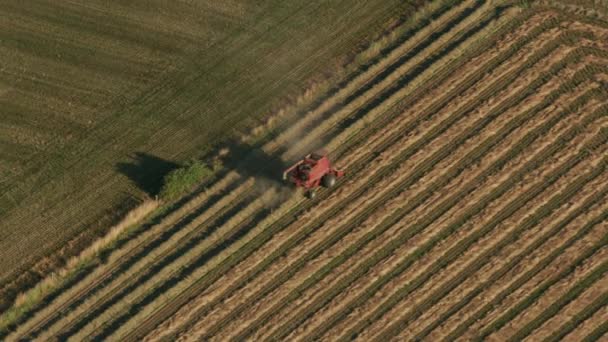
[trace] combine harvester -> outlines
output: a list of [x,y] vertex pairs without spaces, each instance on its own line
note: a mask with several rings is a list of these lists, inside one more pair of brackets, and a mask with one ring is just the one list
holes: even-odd
[[322,150],[308,154],[308,155],[283,172],[283,180],[291,182],[297,187],[301,187],[307,190],[306,195],[309,199],[313,199],[316,194],[315,189],[321,185],[327,188],[332,188],[335,184],[337,179],[344,175],[344,171],[332,168],[331,163],[328,158],[326,151]]

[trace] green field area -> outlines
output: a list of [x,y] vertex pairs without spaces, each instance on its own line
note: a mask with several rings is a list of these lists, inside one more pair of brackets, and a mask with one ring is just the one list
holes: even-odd
[[0,283],[7,280],[75,236],[94,227],[103,227],[114,218],[110,213],[124,211],[137,200],[157,190],[160,177],[175,164],[204,154],[219,142],[258,123],[288,98],[299,93],[313,78],[336,69],[337,61],[357,49],[362,41],[378,35],[390,21],[414,7],[412,1],[388,0],[312,0],[142,1],[24,1],[4,0],[0,5]]

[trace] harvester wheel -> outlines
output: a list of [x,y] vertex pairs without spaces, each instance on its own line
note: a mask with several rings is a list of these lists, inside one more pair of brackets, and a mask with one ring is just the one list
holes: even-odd
[[312,200],[313,199],[316,197],[316,192],[313,190],[309,190],[306,192],[306,196],[307,198]]
[[333,173],[329,173],[324,176],[323,175],[322,182],[323,186],[327,188],[330,188],[334,186],[336,182],[336,177]]

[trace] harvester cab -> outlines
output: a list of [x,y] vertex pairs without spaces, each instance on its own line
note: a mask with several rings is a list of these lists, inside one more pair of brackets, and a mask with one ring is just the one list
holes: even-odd
[[324,149],[316,152],[309,154],[283,172],[283,179],[292,183],[296,186],[306,189],[307,198],[315,198],[315,189],[321,185],[327,188],[334,186],[338,178],[344,176],[344,171],[333,168]]

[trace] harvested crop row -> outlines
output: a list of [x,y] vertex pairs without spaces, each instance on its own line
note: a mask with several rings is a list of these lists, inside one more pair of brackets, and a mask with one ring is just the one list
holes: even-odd
[[[589,165],[579,164],[573,169],[527,204],[507,220],[503,222],[485,236],[478,239],[477,245],[471,245],[463,255],[451,263],[448,269],[441,270],[444,274],[436,274],[431,277],[428,282],[414,292],[410,292],[408,296],[386,314],[385,317],[401,309],[406,313],[400,317],[383,332],[381,336],[388,336],[402,330],[401,337],[405,336],[411,338],[418,333],[424,321],[433,315],[440,307],[435,306],[457,287],[465,288],[475,286],[466,282],[476,282],[487,278],[496,263],[507,262],[508,255],[504,256],[498,255],[513,237],[533,228],[535,223],[548,215],[554,208],[570,198],[578,191],[589,187],[585,183],[598,176],[598,172],[578,178],[574,183],[568,183],[574,178]],[[421,323],[414,326],[407,326],[414,320]],[[383,328],[376,325],[376,333],[380,333]],[[501,228],[518,227],[511,230],[501,231]],[[418,291],[421,295],[420,300],[414,298]],[[474,260],[466,265],[458,265],[470,260]],[[550,193],[559,194],[550,198]],[[368,336],[374,334],[373,327]],[[518,221],[516,225],[508,221]],[[533,208],[533,215],[528,216]],[[483,250],[485,245],[490,246]],[[427,310],[420,311],[423,307]],[[457,272],[457,276],[452,276]],[[430,288],[425,290],[425,286]]]
[[[504,289],[491,286],[487,289],[493,294],[490,301],[487,301],[475,310],[473,315],[467,318],[465,322],[460,323],[454,330],[447,330],[451,333],[445,338],[449,340],[454,337],[459,337],[475,322],[486,316],[490,310],[501,302],[533,277],[539,275],[537,278],[545,279],[553,274],[561,271],[570,266],[567,257],[573,253],[580,252],[584,255],[585,248],[594,243],[600,239],[604,228],[600,225],[608,216],[608,212],[604,208],[598,216],[596,211],[584,217],[588,218],[592,216],[590,221],[578,220],[574,221],[575,227],[578,229],[573,236],[570,236],[567,241],[556,248],[546,257],[530,264],[530,269],[522,274],[513,270],[508,270],[504,277],[510,277],[512,281],[510,285]],[[558,227],[560,228],[571,223],[573,217],[568,217],[562,221]],[[525,256],[525,260],[530,260],[535,254],[531,252],[529,256]],[[581,222],[584,223],[582,227],[577,224]],[[472,332],[479,331],[475,327]]]
[[[601,306],[594,312],[592,312],[593,308],[586,307],[577,314],[567,323],[554,332],[547,340],[552,342],[561,341],[583,341],[586,335],[598,329],[601,329],[602,324],[606,324],[608,322],[605,317],[608,317],[608,304],[605,299],[606,295],[604,291],[603,297],[597,301]],[[591,317],[587,317],[588,313],[593,315]],[[578,319],[585,319],[581,321]]]
[[[519,133],[515,132],[515,135],[512,135],[502,141],[496,148],[497,151],[502,150],[507,151],[509,146],[519,139],[523,138],[521,136],[523,132],[528,133],[528,132],[525,132],[524,127],[520,127],[516,129],[521,132]],[[419,240],[423,237],[422,236],[414,237],[412,241],[407,243],[404,247],[411,246],[410,248],[421,244],[423,240]],[[489,166],[494,160],[485,158],[480,162],[479,162],[476,168],[485,168]],[[406,224],[406,222],[411,221],[413,218],[423,214],[418,214],[417,211],[413,211],[409,216],[413,215],[412,219],[407,219],[407,216],[404,219],[401,220],[402,224]],[[533,122],[531,127],[537,127],[530,131],[530,132],[548,130],[548,128],[542,126],[538,127]],[[501,139],[507,134],[501,131],[500,130],[494,138],[495,139]],[[334,329],[337,332],[345,331],[347,327],[340,325]],[[497,158],[501,155],[499,154],[492,154]],[[378,245],[372,248],[375,249],[380,248]],[[389,235],[390,236],[396,236],[396,233]],[[485,145],[489,144],[487,140],[484,144]],[[534,144],[528,144],[532,147],[534,147]],[[534,113],[532,110],[529,115]],[[514,165],[512,161],[510,165]],[[356,315],[352,317],[352,318],[356,318]],[[456,184],[457,184],[461,181],[457,181]],[[381,293],[378,294],[382,297]],[[506,129],[505,132],[509,132]],[[533,154],[531,152],[527,154]],[[449,186],[448,189],[452,189]],[[436,199],[435,203],[438,201]],[[465,201],[460,201],[463,203]],[[543,117],[539,115],[539,117]]]
[[[383,267],[390,267],[390,263],[385,263],[384,262]],[[422,272],[423,274],[423,276],[429,277],[433,274],[432,273],[428,274],[424,274],[424,272]],[[361,281],[357,283],[362,285],[360,286],[363,287],[365,283],[365,281]],[[399,261],[399,265],[403,265],[404,261]],[[360,297],[358,300],[359,304],[360,303],[363,301]],[[420,254],[421,253],[415,252],[414,255],[416,254]],[[373,277],[373,273],[368,276]],[[430,244],[428,243],[424,244],[428,246]],[[378,317],[377,314],[374,314],[374,316]],[[456,234],[455,238],[459,237]],[[342,302],[346,301],[347,300],[343,300]],[[397,262],[398,260],[394,261]],[[411,263],[412,261],[408,262]],[[386,310],[386,307],[385,309],[382,310]],[[374,278],[370,279],[373,280],[373,279]],[[407,261],[406,264],[408,263]],[[387,285],[382,285],[385,286]]]
[[[559,328],[568,322],[570,318],[577,316],[585,316],[587,312],[591,315],[608,302],[608,277],[604,277],[599,279],[587,289],[582,291],[578,297],[570,292],[564,297],[556,301],[548,308],[525,327],[516,334],[516,336],[523,336],[527,334],[526,338],[532,340],[544,340],[558,331]],[[565,300],[573,300],[565,306]],[[551,312],[555,312],[555,316],[550,318]],[[560,310],[558,305],[564,305]],[[577,324],[570,324],[573,326],[579,325]],[[574,288],[578,291],[575,284]],[[542,323],[542,320],[547,320]]]
[[[543,322],[550,317],[571,300],[575,298],[586,288],[603,277],[603,275],[608,269],[604,266],[598,274],[594,272],[591,281],[582,279],[585,268],[578,268],[574,273],[555,282],[543,285],[538,288],[532,289],[531,293],[524,302],[529,301],[530,298],[534,298],[534,304],[527,307],[525,311],[514,317],[501,329],[495,332],[490,336],[501,336],[505,337],[510,336],[509,339],[514,339],[521,340],[536,328]],[[570,290],[569,286],[575,283],[571,280],[579,280],[585,286],[576,285]],[[555,298],[564,295],[561,299],[555,300]]]
[[[482,54],[487,53],[494,43],[505,36],[512,29],[523,23],[531,15],[527,13],[518,17],[514,11],[507,11],[474,27],[470,34],[464,36],[460,39],[451,43],[443,56],[434,55],[432,61],[426,60],[428,67],[410,73],[408,77],[401,80],[396,86],[401,86],[398,90],[394,89],[386,95],[391,95],[384,103],[385,110],[379,114],[373,110],[367,117],[350,124],[350,127],[360,127],[354,132],[344,131],[336,135],[335,139],[328,144],[335,155],[342,156],[348,154],[351,139],[359,139],[367,132],[366,127],[372,125],[387,125],[392,119],[408,109],[421,97],[426,95],[436,86],[440,85],[447,77],[451,77],[460,72],[465,64],[477,60],[479,64],[484,62],[477,59]],[[442,93],[444,99],[454,98],[486,73],[471,73],[464,82],[459,82],[457,86],[449,88],[448,96]],[[556,24],[556,20],[549,20],[533,30],[530,35],[510,46],[508,50],[512,54],[520,50],[514,45],[525,45],[536,35]],[[492,65],[497,66],[505,60],[493,58],[486,66]],[[442,101],[434,104],[438,109],[444,106]],[[487,67],[486,72],[490,71],[493,67]]]
[[[388,296],[388,293],[378,293],[377,296],[380,300],[383,296]],[[407,276],[405,275],[401,278],[406,279],[410,279],[414,277],[412,276]],[[440,280],[434,279],[432,283],[433,284],[437,284],[441,281]],[[454,270],[457,268],[452,265],[449,269]],[[420,290],[423,292],[428,294],[428,290]],[[419,313],[423,312],[419,310],[415,310],[415,312]],[[414,267],[415,269],[420,270],[422,269],[419,267]],[[470,200],[472,201],[467,201],[473,203],[476,201],[474,200]],[[365,312],[369,312],[371,310],[364,310]],[[446,248],[449,246],[445,246],[443,245],[441,246]],[[469,252],[473,252],[473,251],[469,249]],[[455,284],[458,282],[451,282]],[[484,214],[485,217],[488,214]],[[488,238],[484,238],[485,241]],[[418,327],[421,324],[417,324]],[[506,225],[509,226],[514,226],[512,225]],[[411,297],[414,298],[419,298],[417,297]],[[408,307],[407,303],[405,306]],[[425,273],[423,272],[421,271],[421,273]],[[503,232],[502,230],[499,231]]]
[[[433,87],[425,96],[407,110],[408,113],[420,113],[436,115],[435,113],[452,109],[446,107],[442,108],[438,111],[434,110],[430,111],[426,108],[432,105],[433,101],[447,93],[451,93],[454,89],[458,87],[460,81],[468,75],[477,73],[487,69],[486,65],[479,62],[483,60],[489,60],[503,53],[508,54],[510,49],[515,43],[511,45],[504,41],[500,41],[495,44],[502,47],[491,51],[487,51],[468,62],[452,75],[438,86]],[[406,127],[410,126],[413,122],[424,120],[426,115],[421,114],[419,115],[402,115],[395,119],[387,127],[382,134],[377,134],[368,138],[367,146],[373,151],[382,143],[382,138],[398,130],[402,122],[406,122]],[[510,72],[518,65],[506,63],[493,67],[489,73],[483,76],[483,79],[478,80],[476,84],[485,84],[498,75]],[[527,59],[535,51],[532,47],[526,45],[525,48],[518,49],[516,54],[510,58],[519,61]],[[456,99],[461,101],[469,96],[469,92],[479,92],[479,87],[471,86],[460,93]],[[539,36],[548,39],[555,38],[555,32],[546,32],[541,34],[539,29]],[[343,163],[348,163],[349,160],[357,158],[359,154],[350,152]],[[431,123],[422,121],[419,126],[429,125]]]
[[[450,164],[449,160],[445,160],[447,161],[443,161],[438,165],[444,164],[445,162],[445,166],[440,167],[438,166],[436,170],[440,170],[446,168]],[[403,198],[414,197],[418,195],[412,193],[411,195],[406,192],[398,197]],[[324,254],[329,254],[334,255],[339,254],[340,250],[332,251],[329,249],[324,252]],[[474,141],[466,141],[468,142],[460,148],[462,149],[466,147],[465,145],[467,145],[471,147],[475,146],[476,142]],[[375,214],[372,218],[374,222],[379,222],[382,217]],[[462,130],[457,126],[456,126],[449,130],[454,130],[455,134],[456,133]],[[347,246],[347,244],[341,242],[335,247],[341,248]],[[415,186],[419,188],[423,182],[427,182],[431,180],[430,179],[426,181],[419,181]],[[370,230],[373,226],[373,222],[363,223],[364,226],[370,226]],[[429,153],[423,150],[419,152],[421,156],[427,155],[431,153]],[[349,239],[357,240],[358,238],[357,236],[349,237]],[[465,153],[458,152],[453,154],[455,156],[460,155]],[[351,258],[348,260],[362,260],[364,259],[358,258]],[[314,287],[319,287],[322,283],[317,283]],[[432,175],[428,175],[423,178],[423,180],[430,177]],[[454,135],[448,132],[445,134],[448,136]],[[260,302],[255,306],[263,306]],[[250,310],[256,311],[255,307]],[[406,167],[404,171],[405,171],[409,168]],[[492,129],[490,126],[489,130],[491,131]],[[387,235],[386,231],[383,235]],[[393,234],[389,234],[386,236],[390,236]],[[325,257],[321,256],[320,258],[322,259]],[[400,145],[398,142],[396,145]],[[400,173],[398,170],[396,173]],[[269,311],[274,311],[273,309]],[[314,290],[311,291],[315,292]],[[384,207],[387,208],[387,206]]]
[[37,308],[36,313],[18,327],[10,336],[28,336],[36,333],[52,324],[56,316],[60,312],[64,313],[74,306],[79,301],[95,292],[95,290],[108,281],[112,281],[118,274],[117,272],[123,268],[125,259],[135,261],[142,255],[142,251],[147,251],[151,245],[160,239],[166,238],[166,232],[171,226],[178,225],[180,221],[200,207],[210,204],[208,193],[221,192],[229,188],[230,183],[239,175],[231,171],[222,181],[215,184],[206,192],[200,194],[163,219],[162,221],[130,240],[108,256],[106,262],[98,267],[72,287],[65,289],[50,303],[43,302],[41,307]]
[[[121,327],[128,328],[137,323],[137,319],[157,306],[163,304],[166,299],[161,296],[169,296],[184,289],[201,274],[205,271],[204,262],[208,253],[215,247],[222,244],[228,239],[237,234],[243,224],[259,216],[260,211],[264,210],[266,203],[275,195],[274,188],[266,191],[253,201],[248,204],[236,214],[227,215],[227,221],[219,227],[201,243],[188,241],[185,251],[177,250],[178,257],[149,278],[143,284],[125,291],[125,296],[118,302],[105,310],[102,315],[91,317],[87,326],[80,330],[73,337],[77,340],[89,339],[89,334],[104,334],[119,321],[125,321]],[[133,312],[132,307],[138,307],[138,313]]]
[[[53,320],[53,324],[42,330],[42,337],[56,334],[62,331],[69,331],[80,325],[82,320],[95,313],[101,313],[107,302],[114,300],[115,296],[124,295],[124,288],[133,289],[136,285],[140,278],[147,279],[154,273],[166,267],[166,260],[183,246],[196,237],[206,236],[213,232],[213,223],[226,214],[228,203],[234,204],[235,200],[239,198],[239,193],[235,192],[222,198],[200,214],[185,220],[183,225],[177,226],[179,230],[171,235],[160,237],[161,241],[154,246],[155,248],[135,259],[127,260],[120,269],[120,273],[116,273],[110,281],[103,283],[101,288],[92,295],[81,298],[71,310],[60,315],[60,319]],[[248,182],[251,187],[253,178]]]
[[[502,329],[493,334],[489,335],[490,338],[501,337],[506,341],[520,341],[549,317],[567,303],[578,296],[585,290],[604,277],[608,271],[608,247],[603,247],[597,251],[594,256],[571,274],[555,284],[539,297],[535,299],[535,304],[530,307],[520,316],[511,321]],[[533,320],[526,323],[525,319],[537,315]]]
[[514,272],[521,274],[528,269],[535,267],[541,259],[548,260],[547,256],[554,254],[556,250],[564,246],[578,233],[578,229],[590,221],[605,209],[602,205],[602,200],[608,189],[604,189],[598,193],[594,193],[589,196],[570,212],[566,210],[550,223],[546,223],[545,227],[549,227],[536,239],[524,249],[508,246],[507,249],[517,250],[517,255],[513,256],[506,265],[502,266],[487,279],[465,295],[457,294],[459,298],[452,301],[445,299],[449,303],[457,302],[451,306],[443,314],[433,317],[432,323],[425,326],[423,331],[419,332],[416,337],[441,340],[447,336],[447,332],[452,331],[457,323],[467,318],[481,306],[481,301],[485,298],[493,298],[501,288],[507,287],[517,276]]
[[[485,325],[483,329],[471,331],[470,338],[480,339],[493,333],[501,328],[513,318],[534,302],[537,297],[541,295],[554,284],[570,274],[575,270],[579,268],[580,264],[587,258],[598,250],[606,245],[606,236],[602,236],[594,240],[593,248],[586,249],[584,254],[571,263],[566,263],[566,265],[562,265],[558,273],[554,271],[548,274],[548,279],[546,274],[544,279],[537,279],[534,283],[540,281],[540,285],[531,289],[527,286],[522,286],[511,292],[511,294],[503,304],[514,304],[513,301],[525,296],[525,294],[530,294],[508,310],[502,310],[498,312],[506,312],[489,324]],[[563,256],[568,260],[568,255]]]
[[[407,239],[407,236],[401,236],[392,241],[391,242],[392,247],[388,250],[380,251],[377,256],[376,254],[374,260],[380,260],[384,258],[384,255],[389,255],[386,253],[390,253],[392,249],[398,247],[399,243],[401,243],[403,239]],[[550,153],[555,150],[555,146],[552,147],[547,149],[546,148],[545,154]],[[332,289],[331,293],[339,293],[338,289]],[[534,165],[534,163],[539,163],[541,161],[535,160],[537,161],[532,162],[533,164],[528,163],[528,165]],[[359,273],[365,272],[365,269],[362,269],[357,271]],[[450,202],[454,202],[455,198],[452,199],[448,201]],[[420,223],[422,229],[426,223],[424,224]],[[406,268],[407,264],[403,264],[401,266]],[[439,236],[435,241],[435,242],[439,241]],[[350,280],[346,282],[343,283],[348,284],[349,284]],[[374,261],[370,261],[371,264],[375,263]],[[351,279],[355,279],[349,276],[348,278]],[[441,215],[440,211],[437,215]],[[442,236],[446,236],[447,232]],[[519,149],[523,148],[520,145]],[[529,169],[530,166],[525,167]],[[506,190],[505,187],[501,187],[504,189]],[[509,183],[508,181],[505,185]],[[431,218],[429,218],[433,220],[435,219]],[[503,163],[505,162],[500,162]]]

